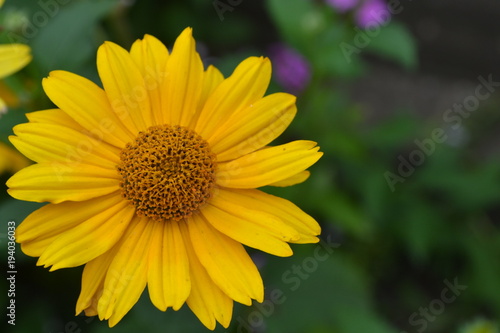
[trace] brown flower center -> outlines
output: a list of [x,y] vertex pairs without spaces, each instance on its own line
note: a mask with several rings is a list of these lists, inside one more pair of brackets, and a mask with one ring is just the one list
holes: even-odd
[[138,215],[150,217],[154,220],[178,220],[189,216],[210,198],[215,179],[216,163],[216,156],[211,151],[207,142],[194,132],[186,128],[179,126],[160,125],[150,127],[146,132],[140,132],[134,142],[128,144],[121,152],[121,162],[117,168],[122,178],[121,185],[123,196],[135,206]]

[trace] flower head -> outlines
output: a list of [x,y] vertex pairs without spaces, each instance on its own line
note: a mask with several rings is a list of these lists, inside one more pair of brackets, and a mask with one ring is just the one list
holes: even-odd
[[28,114],[29,123],[16,125],[11,141],[23,154],[37,163],[18,172],[7,183],[11,195],[18,199],[49,203],[27,217],[17,230],[17,239],[25,253],[39,258],[38,263],[53,270],[85,264],[76,311],[108,321],[110,326],[116,325],[138,300],[147,285],[151,302],[162,311],[171,308],[178,310],[185,302],[205,326],[213,330],[217,321],[227,328],[231,320],[233,300],[248,305],[254,300],[263,302],[263,284],[258,271],[242,244],[279,256],[290,256],[292,251],[288,243],[316,243],[320,228],[316,221],[289,201],[257,190],[263,186],[289,186],[303,181],[310,175],[306,170],[322,156],[314,141],[295,141],[277,146],[268,146],[291,122],[296,112],[295,97],[284,92],[264,96],[271,77],[271,65],[269,59],[253,57],[244,60],[227,79],[214,66],[204,69],[189,28],[178,37],[170,54],[160,41],[149,35],[135,42],[129,52],[108,41],[98,49],[97,66],[103,88],[80,76],[64,71],[53,71],[43,82],[44,90],[58,108]]
[[311,78],[311,71],[309,62],[297,51],[290,47],[280,43],[271,45],[270,50],[270,56],[275,66],[275,77],[277,82],[289,92],[297,94],[303,91],[307,86]]
[[391,15],[387,7],[387,4],[382,0],[365,0],[362,4],[356,11],[355,16],[355,20],[358,26],[362,28],[367,28],[370,26],[375,26],[375,27],[386,24]]

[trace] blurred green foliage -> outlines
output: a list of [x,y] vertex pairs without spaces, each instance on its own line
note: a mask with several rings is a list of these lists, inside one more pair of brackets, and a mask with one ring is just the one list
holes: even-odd
[[[5,143],[13,125],[26,121],[23,113],[51,107],[39,83],[51,70],[65,69],[99,81],[95,65],[95,51],[104,40],[114,41],[126,47],[146,33],[157,36],[169,46],[184,27],[192,26],[201,53],[207,64],[216,64],[227,76],[237,63],[251,55],[265,55],[271,43],[281,41],[291,46],[307,58],[312,68],[312,81],[298,99],[299,113],[291,126],[279,140],[302,138],[317,141],[326,155],[311,169],[312,175],[306,183],[289,188],[269,188],[265,190],[288,198],[315,217],[323,226],[322,245],[294,245],[295,256],[288,258],[277,258],[249,250],[260,267],[266,287],[266,302],[249,307],[235,305],[233,320],[228,332],[294,332],[329,333],[466,332],[497,332],[495,320],[500,314],[500,234],[498,227],[500,192],[500,160],[498,156],[486,157],[477,153],[499,121],[500,102],[497,94],[481,106],[481,112],[464,122],[471,138],[466,144],[433,143],[432,153],[426,154],[414,141],[429,139],[434,128],[448,130],[442,122],[431,122],[415,116],[409,104],[405,109],[390,110],[390,116],[371,123],[363,107],[347,96],[348,87],[355,80],[371,73],[366,57],[376,57],[408,71],[418,71],[417,46],[407,27],[395,19],[379,29],[366,45],[356,44],[362,32],[348,15],[340,15],[322,1],[293,0],[241,1],[116,1],[112,0],[56,1],[7,0],[0,17],[4,25],[12,29],[0,35],[1,42],[26,42],[33,48],[34,61],[24,70],[5,82],[23,98],[20,107],[3,116],[0,122],[0,140]],[[8,327],[4,318],[1,331],[24,332],[110,332],[107,324],[94,318],[74,317],[73,310],[78,296],[81,268],[51,272],[36,266],[36,259],[24,256],[17,248],[17,327]],[[178,313],[171,310],[163,313],[153,307],[146,293],[113,332],[198,332],[206,330],[184,306]],[[11,220],[18,222],[41,205],[13,200],[3,190],[0,196],[1,223]],[[425,160],[405,177],[398,174],[401,162],[418,149]],[[467,287],[455,295],[448,285],[454,281]],[[387,177],[388,172],[402,178],[391,185]],[[1,231],[2,253],[6,253],[5,231]],[[355,47],[358,51],[347,53],[341,45]],[[274,81],[269,91],[282,90]],[[8,286],[4,278],[0,286]],[[2,183],[9,177],[3,174]],[[219,326],[217,332],[226,331]]]

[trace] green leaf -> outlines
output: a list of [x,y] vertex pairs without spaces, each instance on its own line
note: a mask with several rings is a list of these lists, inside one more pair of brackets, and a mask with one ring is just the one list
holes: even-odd
[[[315,168],[314,175],[310,181],[309,186],[314,189],[314,195],[312,196],[310,205],[323,212],[326,216],[327,220],[331,221],[334,225],[341,228],[346,232],[362,239],[366,239],[373,231],[373,225],[370,219],[349,196],[334,186],[335,182],[330,168],[325,168],[320,165]],[[303,197],[302,201],[309,200]]]
[[390,60],[392,60],[402,65],[408,69],[414,69],[417,64],[417,56],[416,45],[413,37],[404,25],[397,23],[392,23],[384,27],[381,27],[378,33],[375,33],[371,36],[367,34],[370,41],[366,48],[366,51],[372,52]]
[[100,1],[85,1],[71,2],[64,6],[57,7],[57,13],[55,8],[53,14],[47,13],[50,17],[45,25],[39,26],[33,23],[33,30],[34,38],[32,44],[34,58],[41,67],[42,72],[47,72],[56,69],[62,69],[75,71],[95,54],[96,48],[101,41],[96,41],[94,35],[97,21],[109,12],[118,2],[110,0],[104,0]]
[[468,229],[464,229],[460,238],[465,255],[470,262],[469,269],[467,269],[467,275],[463,278],[468,282],[476,297],[480,297],[485,303],[489,302],[496,313],[500,313],[500,286],[498,282],[500,279],[500,269],[498,265],[498,254],[500,251],[500,237],[494,228],[486,229],[484,225],[477,223]]
[[466,211],[473,212],[484,209],[484,207],[493,206],[497,203],[500,196],[500,187],[491,185],[499,183],[500,174],[497,160],[480,164],[476,164],[472,163],[464,164],[462,160],[461,151],[449,147],[436,145],[435,151],[427,157],[426,162],[421,168],[416,176],[423,185],[438,191],[459,211]]
[[324,17],[319,8],[314,5],[313,1],[295,0],[269,0],[266,2],[269,11],[280,32],[288,42],[297,47],[301,45],[314,35],[319,30],[326,24]]
[[414,140],[418,133],[419,128],[422,126],[422,122],[407,110],[398,110],[398,112],[393,114],[391,117],[372,128],[366,137],[367,143],[371,146],[388,155],[392,155],[396,151],[403,145]]
[[[444,217],[435,209],[429,208],[430,204],[413,198],[413,202],[408,203],[408,207],[412,212],[408,211],[405,215],[401,216],[401,221],[392,221],[399,228],[402,235],[402,240],[406,245],[414,260],[418,262],[425,262],[428,258],[431,252],[440,244],[446,242],[447,236],[447,226],[443,221]],[[400,224],[403,220],[404,224]]]
[[[323,75],[335,75],[345,77],[353,77],[361,74],[363,70],[363,65],[359,60],[356,54],[348,60],[340,46],[343,40],[351,38],[352,30],[350,26],[341,21],[332,13],[315,4],[313,1],[295,0],[270,0],[267,2],[269,11],[275,22],[285,41],[296,48],[309,59],[313,66],[314,71]],[[318,50],[318,45],[321,46]]]
[[253,307],[248,309],[233,320],[232,326],[237,332],[244,331],[250,327],[256,331],[298,333],[303,332],[326,332],[349,333],[367,332],[376,333],[391,333],[396,332],[378,314],[372,300],[368,275],[351,260],[343,255],[342,248],[335,248],[327,247],[327,241],[320,244],[307,245],[307,249],[288,259],[270,257],[263,269],[264,280],[266,281],[266,293],[265,302],[261,304],[254,303]]
[[351,199],[340,191],[331,191],[322,201],[324,204],[323,211],[326,212],[334,225],[345,228],[345,231],[354,235],[357,237],[365,239],[373,232],[373,225],[371,219],[362,212],[357,204]]
[[[360,76],[365,71],[365,67],[357,52],[349,52],[349,50],[356,50],[355,46],[349,49],[347,41],[353,40],[353,29],[350,23],[343,21],[335,21],[328,24],[314,36],[307,39],[307,53],[317,71],[324,75],[330,75],[344,77],[346,78]],[[320,49],[317,48],[320,44]]]

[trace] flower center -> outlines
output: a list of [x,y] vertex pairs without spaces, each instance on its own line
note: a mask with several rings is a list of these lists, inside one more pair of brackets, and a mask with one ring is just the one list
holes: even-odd
[[121,152],[121,162],[118,166],[118,170],[122,178],[120,185],[124,197],[133,203],[138,215],[150,217],[155,220],[178,220],[189,216],[210,198],[215,179],[216,163],[216,156],[211,151],[207,142],[194,132],[181,126],[160,125],[151,127],[146,131],[140,133],[134,142],[128,144]]

